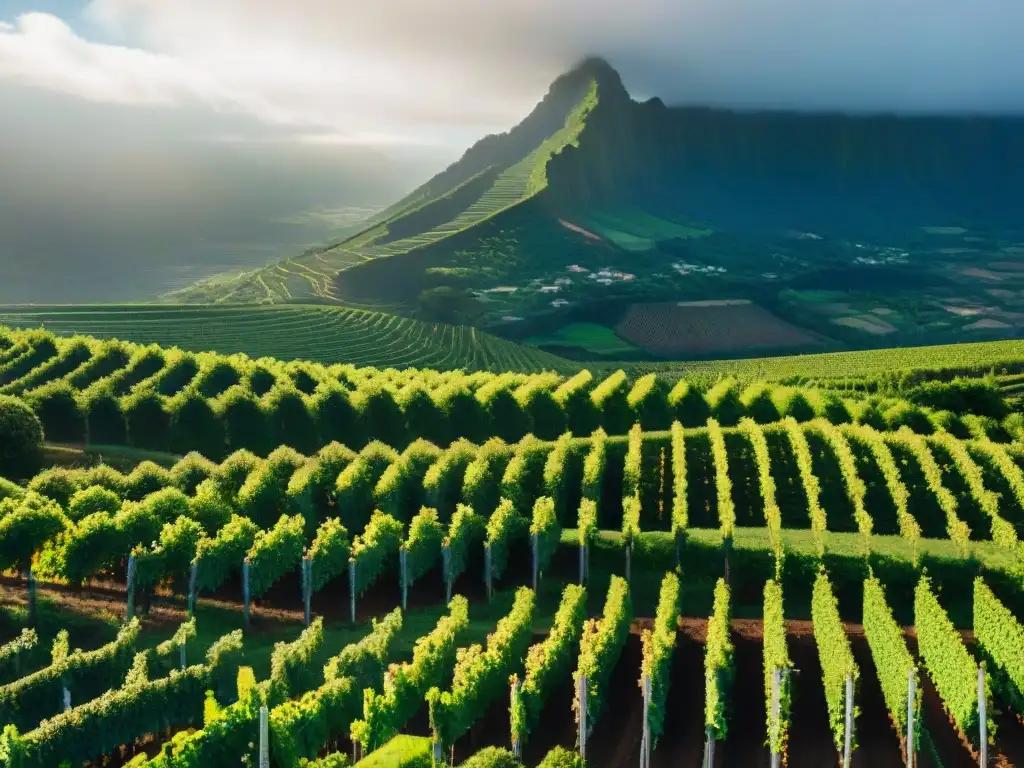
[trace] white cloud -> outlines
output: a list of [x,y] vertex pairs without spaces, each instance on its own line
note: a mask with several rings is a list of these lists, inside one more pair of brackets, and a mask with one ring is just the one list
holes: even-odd
[[0,27],[0,79],[103,103],[169,107],[199,104],[218,112],[247,115],[265,123],[286,126],[305,142],[403,144],[417,141],[460,143],[464,137],[507,128],[530,109],[553,77],[585,53],[606,54],[638,96],[661,95],[666,101],[720,105],[904,111],[1024,110],[1024,49],[1016,38],[1024,25],[1024,4],[1016,0],[978,0],[936,3],[932,0],[564,0],[505,0],[499,3],[468,0],[376,0],[366,3],[325,0],[91,0],[82,19],[118,45],[87,38],[53,15],[29,12]]

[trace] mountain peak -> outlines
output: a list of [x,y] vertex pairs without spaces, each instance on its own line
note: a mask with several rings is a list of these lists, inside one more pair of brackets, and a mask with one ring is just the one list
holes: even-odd
[[587,56],[580,60],[571,68],[555,80],[551,87],[552,92],[567,89],[577,89],[581,83],[593,81],[597,83],[599,89],[606,94],[626,95],[627,93],[617,70],[605,59],[599,56]]

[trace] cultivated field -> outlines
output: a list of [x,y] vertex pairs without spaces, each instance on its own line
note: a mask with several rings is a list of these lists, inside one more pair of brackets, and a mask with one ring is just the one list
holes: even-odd
[[820,345],[821,341],[806,331],[791,325],[748,300],[726,300],[722,301],[672,302],[631,305],[615,330],[624,339],[656,355],[666,357],[681,357],[691,355],[722,354],[761,348],[775,348],[779,349]]
[[[366,755],[365,767],[396,764],[397,754],[476,768],[578,766],[577,749],[597,768],[637,764],[649,746],[651,766],[698,765],[711,745],[717,765],[768,765],[771,750],[792,766],[838,764],[849,743],[852,765],[903,766],[908,722],[913,722],[915,766],[975,766],[983,742],[994,765],[1024,765],[1024,585],[1024,453],[1018,422],[993,386],[978,380],[905,389],[906,398],[724,379],[707,388],[619,371],[607,376],[385,370],[187,352],[34,331],[0,332],[0,394],[19,398],[37,413],[50,440],[118,443],[189,454],[166,462],[50,468],[0,484],[0,766],[178,768],[259,763],[261,748],[274,768],[338,768],[345,755]],[[651,680],[646,709],[638,680]],[[957,361],[937,353],[934,368]]]
[[60,334],[83,334],[147,344],[153,343],[195,351],[215,351],[224,354],[244,353],[253,357],[271,357],[382,367],[422,367],[443,370],[541,371],[567,366],[563,359],[501,339],[471,327],[436,323],[430,324],[382,313],[346,308],[295,305],[277,306],[228,305],[215,307],[127,305],[118,307],[102,306],[60,307],[0,307],[0,326],[45,328]]

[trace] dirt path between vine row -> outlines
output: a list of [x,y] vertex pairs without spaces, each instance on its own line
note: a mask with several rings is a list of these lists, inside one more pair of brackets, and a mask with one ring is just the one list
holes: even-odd
[[[676,651],[673,656],[664,731],[652,756],[652,768],[700,765],[704,750],[704,664],[705,618],[680,618]],[[762,660],[762,622],[738,618],[731,623],[736,666],[726,740],[717,744],[715,766],[768,766]],[[790,766],[834,766],[840,761],[830,730],[812,624],[808,621],[788,621],[789,647],[794,665],[792,723],[789,742]],[[601,718],[588,743],[588,764],[598,768],[638,765],[642,728],[642,698],[638,684],[642,656],[639,632],[653,621],[642,617],[634,622],[625,650],[612,675]],[[903,765],[900,737],[892,727],[861,625],[846,625],[861,673],[854,768],[880,768]],[[553,691],[545,703],[540,726],[523,749],[525,765],[535,765],[555,744],[574,749],[577,733],[572,707],[574,693],[571,678]],[[49,584],[39,585],[40,597],[75,612],[96,617],[123,618],[126,590],[117,583],[95,583],[83,587]],[[968,768],[978,764],[951,725],[928,675],[922,674],[923,724],[946,768]],[[301,623],[301,611],[289,607],[298,591],[298,579],[289,574],[252,608],[256,632],[271,631],[276,623]],[[506,697],[493,703],[467,736],[455,746],[458,760],[487,745],[509,746],[508,701]],[[994,766],[1024,768],[1024,725],[999,704],[992,716],[999,726],[992,757]],[[358,601],[359,619],[382,615],[400,602],[396,579],[385,577]],[[347,585],[343,576],[338,586],[313,596],[313,612],[333,620],[348,619]],[[159,596],[145,620],[148,625],[170,629],[185,619],[185,600]],[[410,608],[437,604],[443,597],[443,585],[438,574],[430,573],[410,590]],[[211,595],[200,598],[203,606],[239,612],[241,591],[237,576]],[[24,607],[28,597],[23,579],[0,576],[0,605]],[[463,578],[456,586],[456,592],[467,592],[473,602],[486,599],[477,579]],[[410,722],[407,732],[430,735],[426,706]],[[917,761],[921,768],[935,764],[924,748]],[[916,634],[906,629],[909,650],[916,652]],[[974,640],[969,632],[963,633],[968,644]]]

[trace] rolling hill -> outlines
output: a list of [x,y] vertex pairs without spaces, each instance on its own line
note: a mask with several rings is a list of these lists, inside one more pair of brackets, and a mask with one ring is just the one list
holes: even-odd
[[82,334],[104,339],[112,338],[144,344],[158,344],[194,352],[215,351],[224,354],[244,353],[254,358],[265,357],[309,360],[322,363],[347,363],[384,368],[411,367],[450,370],[534,372],[576,370],[570,362],[540,350],[492,336],[473,327],[424,322],[383,313],[340,307],[292,305],[233,305],[209,307],[146,305],[84,305],[52,307],[0,307],[0,325],[15,328],[44,328],[58,334]]
[[[728,111],[633,101],[614,68],[594,57],[558,78],[532,113],[507,133],[483,138],[447,169],[368,222],[367,229],[228,283],[201,285],[177,299],[201,302],[326,302],[415,316],[431,321],[473,324],[515,339],[544,337],[571,322],[596,322],[638,348],[637,357],[691,357],[889,346],[1018,336],[1024,325],[1024,232],[1016,214],[1014,190],[1024,183],[1024,119],[1004,117],[859,115]],[[707,300],[750,301],[792,327],[782,348],[750,331],[749,312],[725,319],[728,345],[710,348],[629,335],[616,327],[634,304]],[[685,338],[689,333],[719,336],[720,310],[714,318],[653,316],[651,322]],[[582,341],[574,356],[592,359],[601,355]]]

